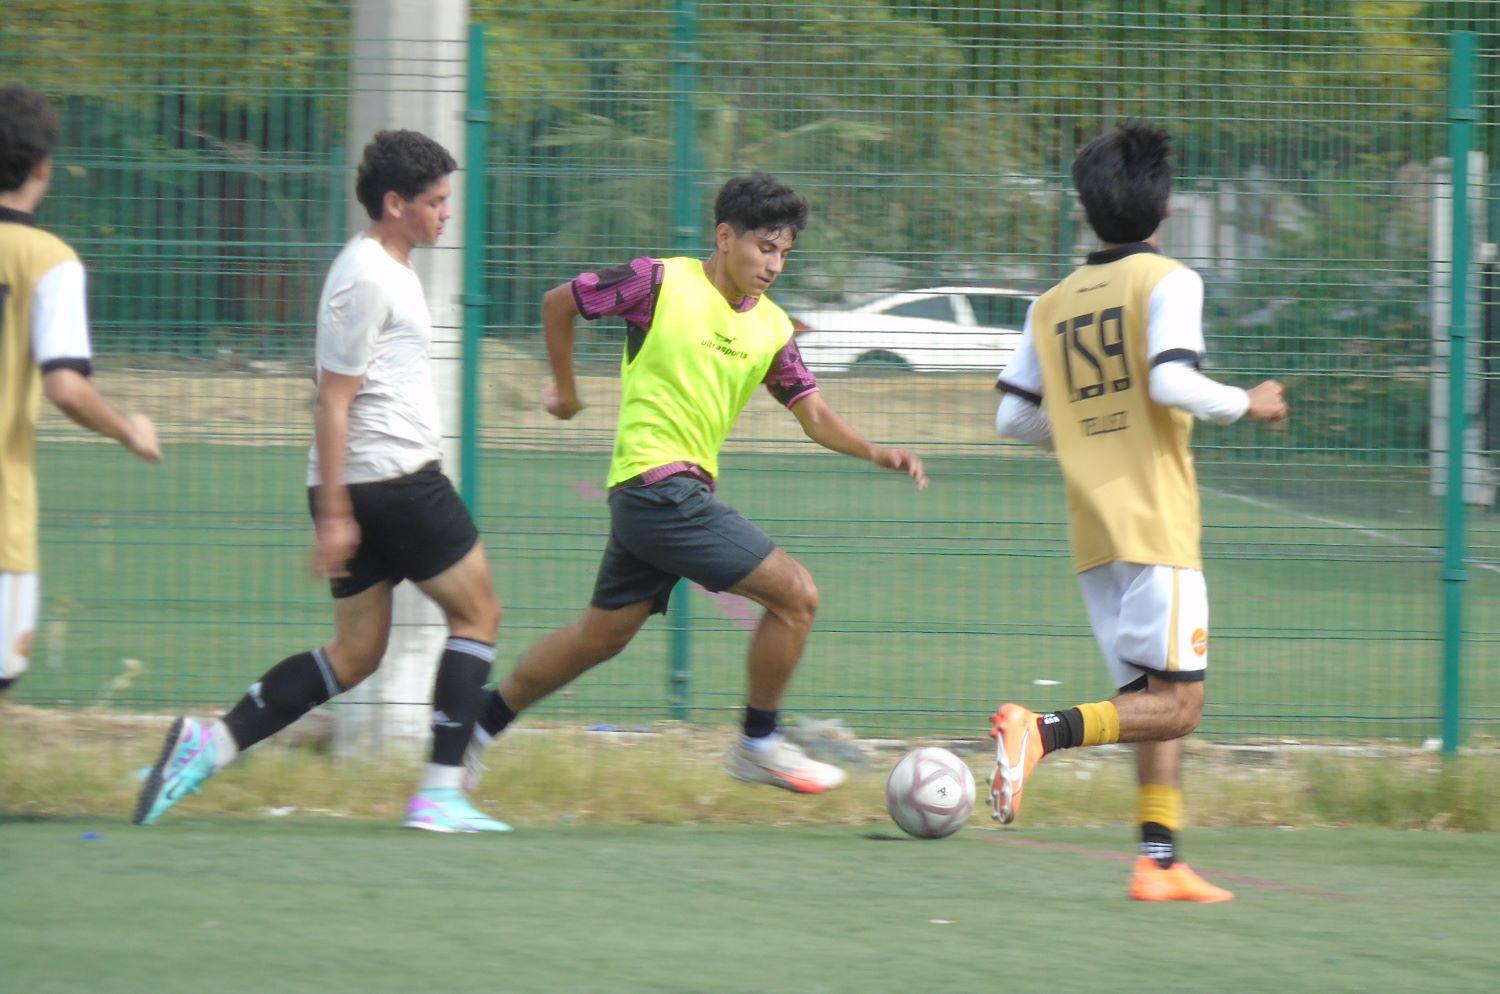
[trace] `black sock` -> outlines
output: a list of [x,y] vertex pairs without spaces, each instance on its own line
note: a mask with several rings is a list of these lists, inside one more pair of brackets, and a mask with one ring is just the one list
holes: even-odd
[[274,666],[261,677],[222,719],[242,751],[281,730],[342,691],[322,649],[290,656]]
[[773,734],[777,727],[778,712],[774,710],[761,710],[747,705],[743,723],[743,734],[749,738],[762,738]]
[[433,742],[431,759],[434,764],[460,767],[484,700],[484,685],[488,679],[494,652],[492,645],[465,638],[450,638],[438,665],[434,689]]
[[499,736],[517,716],[517,713],[505,702],[497,688],[486,697],[478,722],[479,727],[492,738]]
[[1075,707],[1062,711],[1044,714],[1039,719],[1038,724],[1043,746],[1044,753],[1050,753],[1058,749],[1076,747],[1082,743],[1084,734],[1084,722],[1081,710]]
[[1141,824],[1141,854],[1155,860],[1162,869],[1170,868],[1175,861],[1175,844],[1172,830],[1156,822],[1146,822]]

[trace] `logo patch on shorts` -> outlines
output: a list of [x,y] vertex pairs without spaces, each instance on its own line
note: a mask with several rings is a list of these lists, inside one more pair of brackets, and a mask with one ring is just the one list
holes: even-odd
[[1208,637],[1205,629],[1199,628],[1193,631],[1191,638],[1192,649],[1195,655],[1202,656],[1206,654],[1208,643]]

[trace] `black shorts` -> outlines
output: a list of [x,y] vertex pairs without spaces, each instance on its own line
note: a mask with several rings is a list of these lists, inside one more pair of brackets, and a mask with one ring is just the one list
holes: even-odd
[[[467,509],[436,461],[408,475],[390,480],[348,485],[354,517],[360,529],[360,545],[347,565],[349,575],[329,580],[333,598],[348,598],[388,579],[395,585],[406,579],[419,582],[433,578],[460,562],[476,545],[479,535]],[[315,488],[308,488],[309,507],[316,517]]]
[[623,488],[610,495],[611,533],[598,573],[591,606],[610,611],[646,600],[653,600],[653,613],[665,612],[672,587],[681,577],[694,580],[713,592],[729,589],[746,577],[776,549],[775,543],[759,528],[729,506],[717,500],[704,482],[687,475],[677,475],[648,486]]

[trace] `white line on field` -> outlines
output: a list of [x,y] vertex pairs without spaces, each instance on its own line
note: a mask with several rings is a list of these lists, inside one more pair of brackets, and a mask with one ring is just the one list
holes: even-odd
[[[1431,550],[1430,546],[1408,540],[1388,531],[1363,527],[1355,523],[1313,514],[1284,506],[1274,502],[1204,487],[1204,492],[1217,496],[1242,502],[1259,508],[1293,516],[1325,525],[1353,530],[1368,537],[1404,547]],[[1493,572],[1500,572],[1500,566],[1490,563],[1468,562],[1468,566]]]

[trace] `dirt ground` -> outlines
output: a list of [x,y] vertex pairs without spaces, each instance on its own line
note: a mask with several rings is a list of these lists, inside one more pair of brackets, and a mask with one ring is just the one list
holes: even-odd
[[[310,436],[313,389],[309,367],[286,363],[250,363],[234,370],[212,367],[161,369],[104,362],[95,376],[98,386],[119,408],[148,414],[170,440],[249,444],[304,444]],[[876,440],[908,444],[924,452],[975,453],[994,450],[993,414],[998,399],[991,376],[894,373],[868,377],[822,375],[819,386],[830,404],[866,436]],[[543,411],[539,397],[550,376],[544,361],[507,346],[487,341],[482,354],[480,434],[482,445],[552,449],[607,448],[611,442],[619,399],[619,378],[597,363],[579,378],[580,392],[588,407],[569,423],[558,422]],[[795,419],[762,390],[752,398],[731,437],[731,449],[770,450],[806,442]],[[51,437],[69,437],[72,431],[51,406],[44,405],[42,432]]]

